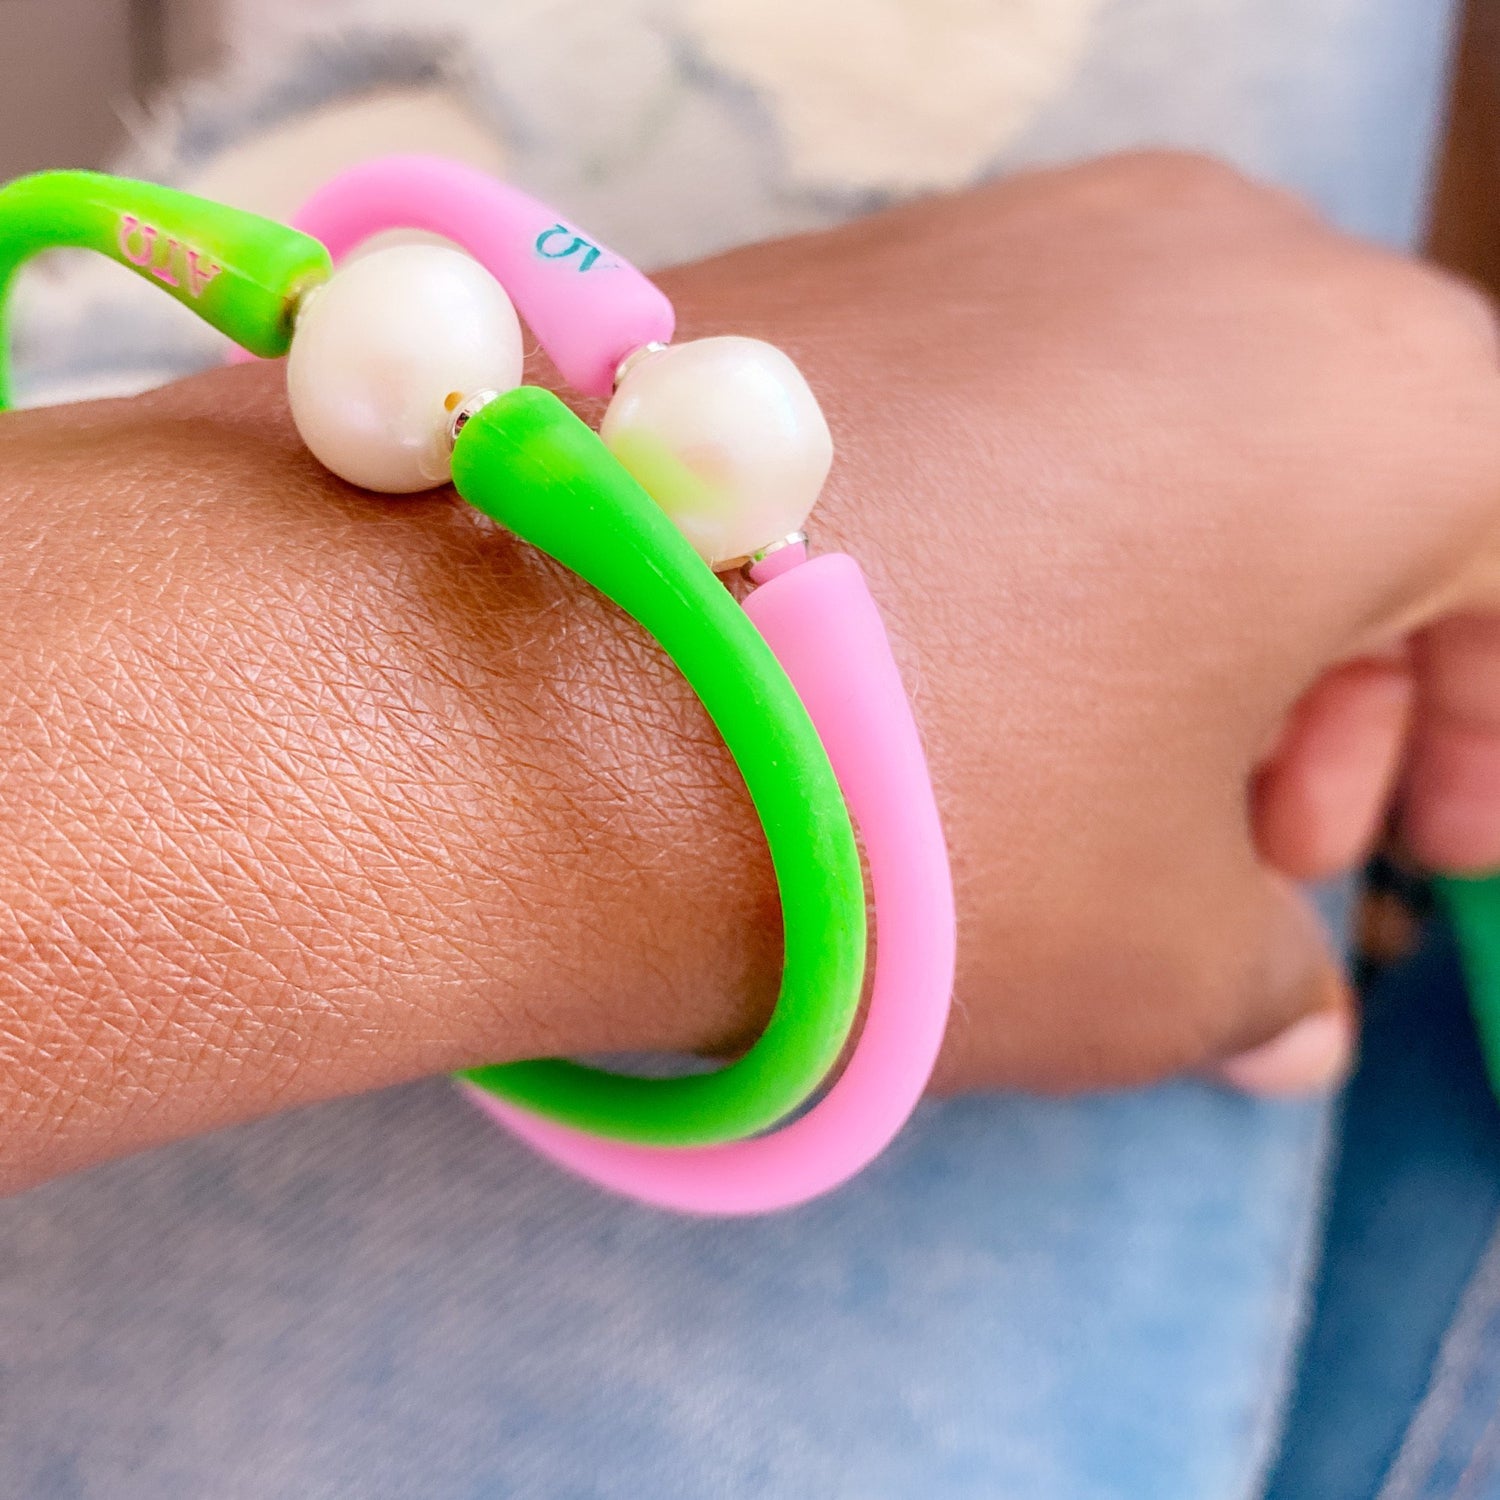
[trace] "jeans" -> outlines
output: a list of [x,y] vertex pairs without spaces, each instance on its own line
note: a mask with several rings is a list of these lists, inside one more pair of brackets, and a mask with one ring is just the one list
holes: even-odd
[[440,1082],[304,1112],[55,1183],[0,1209],[0,1493],[35,1500],[144,1500],[173,1495],[243,1500],[714,1497],[987,1500],[1212,1500],[1249,1496],[1275,1439],[1316,1227],[1327,1112],[1321,1104],[1261,1104],[1196,1084],[1068,1102],[982,1097],[929,1106],[883,1162],[835,1198],[782,1217],[727,1224],[676,1219],[607,1198],[528,1157]]
[[1001,1095],[929,1104],[882,1162],[840,1194],[783,1217],[723,1223],[675,1218],[615,1200],[562,1176],[495,1131],[447,1085],[435,1082],[293,1114],[96,1170],[0,1207],[0,1494],[47,1500],[213,1495],[218,1500],[433,1500],[838,1497],[850,1500],[1249,1500],[1274,1449],[1315,1253],[1330,1110],[1327,1102],[1259,1103],[1198,1082],[1059,1102]]
[[1347,1092],[1338,1124],[1342,1157],[1334,1180],[1314,1315],[1305,1344],[1299,1388],[1268,1500],[1500,1500],[1500,1215],[1500,1113],[1480,1058],[1450,934],[1434,923],[1422,950],[1378,981],[1367,997],[1361,1065]]

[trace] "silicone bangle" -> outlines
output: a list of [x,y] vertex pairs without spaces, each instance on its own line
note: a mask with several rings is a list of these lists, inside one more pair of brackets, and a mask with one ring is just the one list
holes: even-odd
[[[759,1139],[686,1150],[664,1150],[603,1141],[536,1117],[482,1089],[469,1089],[476,1102],[540,1151],[587,1179],[657,1205],[701,1213],[753,1213],[788,1207],[828,1191],[866,1166],[896,1136],[925,1089],[945,1032],[953,981],[955,919],[945,845],[917,730],[876,609],[854,561],[838,554],[808,562],[798,547],[772,555],[745,607],[788,671],[820,732],[865,840],[878,927],[875,974],[867,1018],[847,1067],[821,1101],[799,1119]],[[631,295],[587,304],[603,333],[591,349],[575,295],[587,269],[580,261],[574,276],[561,275],[530,238],[535,224],[556,222],[550,211],[490,178],[433,158],[410,156],[371,162],[329,182],[296,220],[342,255],[375,233],[412,226],[435,232],[470,251],[503,282],[559,369],[594,373],[578,384],[601,396],[621,357],[670,333],[671,316],[638,291],[644,278],[608,251]]]
[[398,154],[350,168],[317,191],[294,218],[298,228],[322,241],[337,259],[374,234],[393,229],[416,229],[442,236],[467,249],[504,287],[566,381],[584,394],[608,398],[620,362],[645,344],[671,340],[675,314],[666,296],[629,263],[526,194],[470,167],[435,156]]
[[840,1185],[875,1159],[899,1132],[924,1091],[945,1033],[954,968],[953,895],[941,828],[918,733],[874,602],[853,559],[833,553],[790,567],[752,592],[745,609],[782,662],[817,725],[864,839],[875,909],[876,970],[866,1017],[855,1048],[838,1080],[808,1112],[766,1136],[725,1145],[676,1152],[633,1147],[569,1131],[474,1089],[475,1102],[539,1151],[588,1180],[658,1206],[702,1214],[756,1214],[797,1206]]
[[774,1123],[810,1095],[832,1067],[853,1024],[864,972],[864,889],[849,820],[822,745],[789,681],[752,625],[672,523],[608,452],[600,439],[548,391],[524,385],[487,403],[465,424],[454,449],[453,480],[463,498],[594,585],[646,628],[688,678],[734,755],[766,832],[786,914],[781,995],[767,1027],[748,1053],[716,1072],[663,1079],[620,1075],[557,1060],[515,1063],[467,1071],[464,1080],[568,1125],[633,1141],[676,1146],[719,1142],[756,1132]]
[[17,180],[0,189],[0,410],[10,405],[6,304],[17,270],[30,257],[52,248],[75,247],[97,251],[147,279],[244,347],[267,358],[286,354],[292,334],[296,308],[302,295],[332,272],[328,251],[316,239],[260,217],[151,184],[90,173],[69,171],[44,173]]
[[[559,1060],[509,1064],[467,1075],[561,1121],[635,1141],[674,1145],[715,1143],[766,1128],[802,1103],[831,1069],[853,1024],[863,975],[865,916],[858,856],[847,812],[817,733],[773,655],[680,534],[588,429],[546,392],[525,388],[498,399],[470,420],[454,450],[454,474],[462,494],[580,573],[639,618],[681,666],[730,743],[764,823],[787,918],[782,993],[766,1032],[744,1057],[715,1073],[663,1080],[614,1075]],[[179,194],[85,174],[56,174],[10,190],[0,209],[13,269],[25,255],[64,242],[103,250],[173,289],[144,251],[137,261],[130,240],[144,206],[152,215],[140,240],[185,254],[223,251],[223,265],[176,289],[197,310],[262,354],[280,353],[289,344],[298,298],[330,264],[323,248],[299,233]],[[566,508],[537,504],[543,493]]]

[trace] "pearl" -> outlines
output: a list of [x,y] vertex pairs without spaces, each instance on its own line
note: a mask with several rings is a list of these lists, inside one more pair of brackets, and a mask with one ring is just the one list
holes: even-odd
[[515,309],[501,285],[476,261],[451,246],[407,244],[376,251],[345,265],[301,307],[286,369],[292,416],[308,448],[331,471],[357,486],[385,493],[407,493],[434,488],[449,481],[451,465],[449,417],[461,400],[484,388],[502,393],[521,383],[523,356],[521,331]]
[[786,354],[768,343],[747,337],[723,336],[673,345],[628,363],[601,425],[601,435],[615,456],[671,517],[697,552],[711,565],[726,565],[801,529],[816,502],[832,461],[832,439],[819,405],[797,367]]

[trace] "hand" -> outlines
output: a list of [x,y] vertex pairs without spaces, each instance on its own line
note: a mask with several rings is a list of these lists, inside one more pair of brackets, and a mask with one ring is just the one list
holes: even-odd
[[818,534],[866,558],[904,650],[947,805],[962,896],[960,1005],[943,1081],[1077,1089],[1214,1065],[1244,1086],[1273,1089],[1325,1082],[1348,1061],[1347,988],[1295,885],[1355,867],[1385,821],[1404,765],[1406,837],[1423,859],[1452,870],[1500,864],[1500,404],[1494,315],[1482,295],[1432,269],[1335,234],[1299,203],[1201,159],[1146,154],[1031,177],[686,270],[673,289],[690,325],[725,326],[724,282],[734,285],[734,326],[787,343],[830,399],[841,456]]
[[[1291,881],[1347,868],[1370,842],[1409,746],[1412,841],[1438,863],[1500,861],[1500,835],[1460,815],[1466,799],[1500,792],[1500,703],[1483,694],[1490,612],[1500,597],[1500,394],[1490,313],[1478,296],[1431,271],[1336,235],[1290,201],[1197,160],[1141,156],[1040,175],[687,267],[666,277],[686,337],[729,330],[771,338],[797,357],[828,408],[840,454],[814,541],[854,551],[872,574],[918,707],[950,829],[961,901],[959,1006],[941,1076],[945,1086],[1086,1087],[1138,1082],[1242,1054],[1310,1013],[1340,1015],[1344,986]],[[688,690],[624,621],[570,578],[445,496],[391,502],[339,486],[304,454],[286,418],[277,368],[222,370],[140,400],[5,417],[0,473],[0,1111],[7,1121],[0,1178],[14,1187],[122,1151],[292,1104],[488,1060],[566,1051],[734,1047],[759,1027],[776,984],[777,905],[752,813]],[[1333,1019],[1305,1065],[1310,1077],[1338,1065],[1346,1029]]]

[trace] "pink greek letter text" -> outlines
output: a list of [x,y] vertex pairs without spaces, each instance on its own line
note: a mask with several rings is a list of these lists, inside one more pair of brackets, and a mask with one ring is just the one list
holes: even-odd
[[196,249],[188,248],[187,255],[188,289],[191,296],[196,299],[201,297],[209,284],[222,272],[222,266],[211,262],[205,262]]
[[[155,227],[143,223],[136,216],[127,214],[122,216],[119,227],[118,240],[122,255],[131,264],[142,267],[148,266],[152,262],[158,232]],[[132,241],[138,235],[140,239],[140,253],[132,249]]]
[[153,264],[150,268],[151,274],[168,286],[178,288],[180,283],[172,269],[173,261],[183,248],[177,240],[168,238],[166,253],[159,264]]

